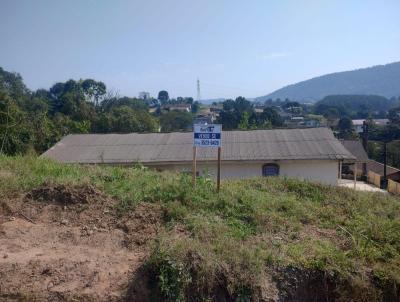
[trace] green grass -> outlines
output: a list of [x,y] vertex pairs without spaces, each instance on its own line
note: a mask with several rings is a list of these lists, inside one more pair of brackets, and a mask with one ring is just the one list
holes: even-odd
[[[279,271],[279,268],[294,267],[309,271],[320,271],[348,283],[352,280],[372,289],[376,298],[391,284],[400,286],[400,199],[392,196],[376,193],[361,193],[349,189],[318,185],[292,179],[266,178],[223,182],[220,193],[216,193],[214,183],[205,179],[199,179],[197,187],[192,189],[190,176],[173,173],[157,173],[140,166],[127,168],[112,167],[63,165],[46,160],[29,157],[0,157],[0,195],[4,196],[26,192],[46,182],[69,184],[91,184],[118,200],[118,210],[121,215],[133,210],[139,202],[157,203],[162,205],[165,215],[165,229],[152,244],[152,255],[149,260],[149,265],[157,276],[159,287],[165,298],[172,301],[187,299],[190,292],[199,292],[205,299],[212,296],[213,286],[222,282],[233,296],[244,301],[255,292],[259,282],[268,274]],[[186,236],[175,236],[173,227],[179,224],[187,230]]]

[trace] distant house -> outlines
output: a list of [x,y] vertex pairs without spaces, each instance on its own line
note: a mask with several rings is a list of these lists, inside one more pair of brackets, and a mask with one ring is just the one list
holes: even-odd
[[[348,151],[356,158],[357,166],[357,172],[358,176],[366,176],[369,171],[379,174],[382,178],[384,175],[384,164],[373,160],[369,159],[367,154],[363,147],[361,142],[357,140],[341,140],[341,142]],[[387,179],[390,179],[396,181],[400,181],[400,169],[395,168],[387,165],[386,170],[387,175]],[[349,166],[349,170],[354,174],[354,170],[353,166]]]
[[162,109],[169,111],[173,111],[190,112],[191,110],[191,104],[183,103],[180,103],[176,104],[168,104],[164,105]]
[[[384,176],[384,166],[382,163],[372,160],[370,160],[367,165],[367,169],[378,174],[382,177]],[[387,165],[386,169],[387,179],[390,179],[394,181],[400,182],[400,169],[395,168]]]
[[265,108],[267,108],[263,105],[258,105],[254,106],[254,111],[257,113],[263,113]]
[[[365,121],[368,121],[365,119],[354,119],[356,120],[352,120],[353,125],[356,132],[358,133],[362,133],[363,131],[363,125]],[[372,119],[372,122],[378,126],[384,126],[388,124],[390,120],[386,119]]]
[[221,113],[222,109],[221,107],[217,107],[211,106],[209,110],[211,111],[209,112],[216,114],[218,117],[220,113]]
[[298,115],[302,114],[303,110],[303,108],[298,106],[290,106],[292,107],[287,107],[284,109],[285,111],[290,113],[294,115]]
[[277,106],[278,107],[275,107],[277,112],[281,118],[284,122],[290,121],[290,119],[291,119],[293,115],[291,113],[287,112],[284,111],[281,107]]
[[311,127],[309,128],[319,127],[321,126],[321,122],[319,120],[315,119],[312,119],[308,118],[304,120],[304,123],[305,127]]
[[150,94],[149,92],[143,92],[145,91],[139,93],[139,99],[145,100],[146,101],[151,99]]
[[302,116],[293,116],[292,118],[291,116],[291,121],[298,122],[302,122],[304,121],[304,117]]
[[193,124],[210,124],[214,123],[215,119],[215,116],[212,114],[205,114],[203,115],[197,115],[194,119]]
[[285,120],[284,122],[288,127],[293,128],[299,128],[304,127],[304,117],[302,116],[291,116],[290,118]]
[[[338,183],[338,175],[339,161],[354,161],[355,157],[335,138],[331,130],[327,128],[308,128],[306,129],[286,129],[239,131],[224,131],[222,135],[222,178],[226,179],[235,178],[248,178],[260,176],[280,176],[291,177],[334,185]],[[44,153],[42,157],[50,158],[65,163],[88,164],[131,165],[139,163],[158,170],[191,171],[192,159],[193,133],[189,132],[182,133],[120,134],[80,134],[68,135],[53,147]],[[217,150],[209,148],[200,148],[197,153],[199,174],[209,173],[213,178],[216,174],[216,164]]]

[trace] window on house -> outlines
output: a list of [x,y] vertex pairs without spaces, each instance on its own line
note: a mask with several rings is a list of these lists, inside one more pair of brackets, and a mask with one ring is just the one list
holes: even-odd
[[274,176],[278,176],[279,174],[279,166],[276,164],[265,164],[262,168],[262,175],[265,177]]

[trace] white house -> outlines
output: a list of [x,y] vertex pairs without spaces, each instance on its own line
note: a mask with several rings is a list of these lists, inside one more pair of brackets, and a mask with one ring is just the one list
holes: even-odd
[[139,95],[139,99],[146,100],[150,100],[150,93],[148,92],[142,91],[144,92],[140,92]]
[[[358,133],[362,133],[363,131],[363,125],[365,121],[368,121],[364,119],[354,119],[356,120],[352,120],[352,122],[356,132]],[[388,124],[389,122],[389,120],[387,119],[373,119],[372,121],[375,125],[380,126],[384,126]]]
[[164,111],[165,110],[172,111],[177,111],[190,112],[191,110],[191,104],[183,103],[179,103],[177,104],[168,104],[163,106]]
[[[333,185],[337,185],[339,162],[356,160],[354,156],[336,139],[328,128],[308,128],[304,129],[288,129],[237,131],[222,131],[222,166],[221,177],[226,179],[231,178],[247,178],[261,176],[283,176],[304,179]],[[94,164],[129,165],[139,163],[157,170],[191,171],[192,164],[193,132],[181,132],[180,133],[116,134],[82,134],[68,135],[41,156],[65,163]],[[202,174],[206,173],[212,176],[216,176],[216,166],[217,150],[209,148],[199,148],[197,154],[197,173]]]

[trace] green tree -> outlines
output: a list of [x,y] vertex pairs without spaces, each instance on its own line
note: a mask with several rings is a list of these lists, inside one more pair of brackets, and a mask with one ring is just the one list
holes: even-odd
[[193,119],[192,114],[191,114],[187,112],[169,111],[171,112],[167,112],[160,115],[160,120],[161,130],[165,132],[173,131],[177,131],[188,130],[192,127]]
[[394,124],[399,124],[400,126],[400,107],[396,107],[389,110],[388,119],[389,117],[390,122]]
[[54,128],[54,124],[49,114],[49,103],[46,95],[42,92],[36,93],[36,92],[32,94],[25,108],[28,121],[30,128],[32,132],[32,143],[34,148],[37,152],[41,153],[45,151],[53,145],[57,141],[56,132]]
[[140,99],[125,97],[123,97],[119,98],[115,97],[113,98],[108,99],[104,100],[101,104],[101,107],[103,111],[111,111],[115,108],[119,107],[124,106],[128,107],[134,110],[140,110],[147,111],[149,107],[149,105],[144,101]]
[[0,90],[8,94],[10,98],[17,102],[18,105],[21,106],[23,101],[24,101],[29,92],[28,88],[25,85],[22,78],[18,73],[8,72],[0,67]]
[[153,132],[158,131],[158,122],[156,118],[152,116],[146,111],[141,111],[135,110],[127,106],[120,106],[113,108],[110,112],[106,112],[99,114],[94,123],[92,128],[93,132],[102,133],[109,133],[114,132],[119,133],[142,132]]
[[223,110],[219,113],[218,122],[222,124],[223,125],[223,129],[228,130],[237,129],[240,120],[235,112]]
[[114,108],[112,112],[112,131],[115,132],[121,133],[138,132],[139,130],[139,121],[137,116],[134,110],[126,106],[122,106],[120,107]]
[[345,139],[355,138],[355,132],[353,126],[352,120],[351,119],[347,117],[344,117],[340,119],[338,124],[339,136],[340,138]]
[[161,104],[163,104],[167,103],[169,99],[169,95],[167,91],[163,90],[158,93],[158,100],[159,100]]
[[96,112],[93,103],[87,101],[86,96],[80,82],[77,82],[73,80],[69,80],[64,83],[58,83],[54,85],[50,88],[52,114],[61,113],[68,116],[73,120],[78,122],[89,121],[95,117]]
[[7,93],[3,91],[0,91],[0,153],[4,153],[9,155],[22,154],[28,150],[32,139],[32,133],[30,128],[26,122],[26,114],[20,109],[15,101],[11,99]]
[[32,144],[35,150],[40,153],[44,152],[57,142],[61,137],[57,136],[57,132],[54,125],[53,121],[49,117],[46,112],[40,111],[35,114],[29,114],[30,116],[29,122],[30,128],[32,132]]
[[67,115],[61,113],[57,113],[54,117],[53,120],[55,132],[54,135],[57,141],[58,140],[62,138],[62,137],[72,133],[74,134],[83,133],[89,133],[91,128],[91,124],[90,122],[86,120],[78,121],[72,119]]
[[261,121],[260,126],[264,124],[266,122],[270,124],[275,127],[282,127],[283,125],[283,121],[282,119],[276,110],[270,107],[266,107],[261,114]]
[[99,105],[99,101],[106,93],[106,86],[103,82],[92,80],[94,79],[87,79],[80,82],[81,86],[86,97],[88,99],[91,101],[97,106]]
[[197,113],[199,111],[200,107],[200,103],[197,101],[196,101],[192,103],[191,109],[192,113]]
[[[220,114],[218,121],[223,125],[224,129],[238,129],[239,125],[242,121],[244,112],[247,112],[247,119],[255,112],[253,106],[251,102],[242,97],[239,97],[234,100],[227,100],[223,102],[223,109]],[[244,124],[240,125],[244,127]]]
[[247,111],[244,111],[238,125],[238,128],[243,130],[248,129],[250,129],[249,114]]

